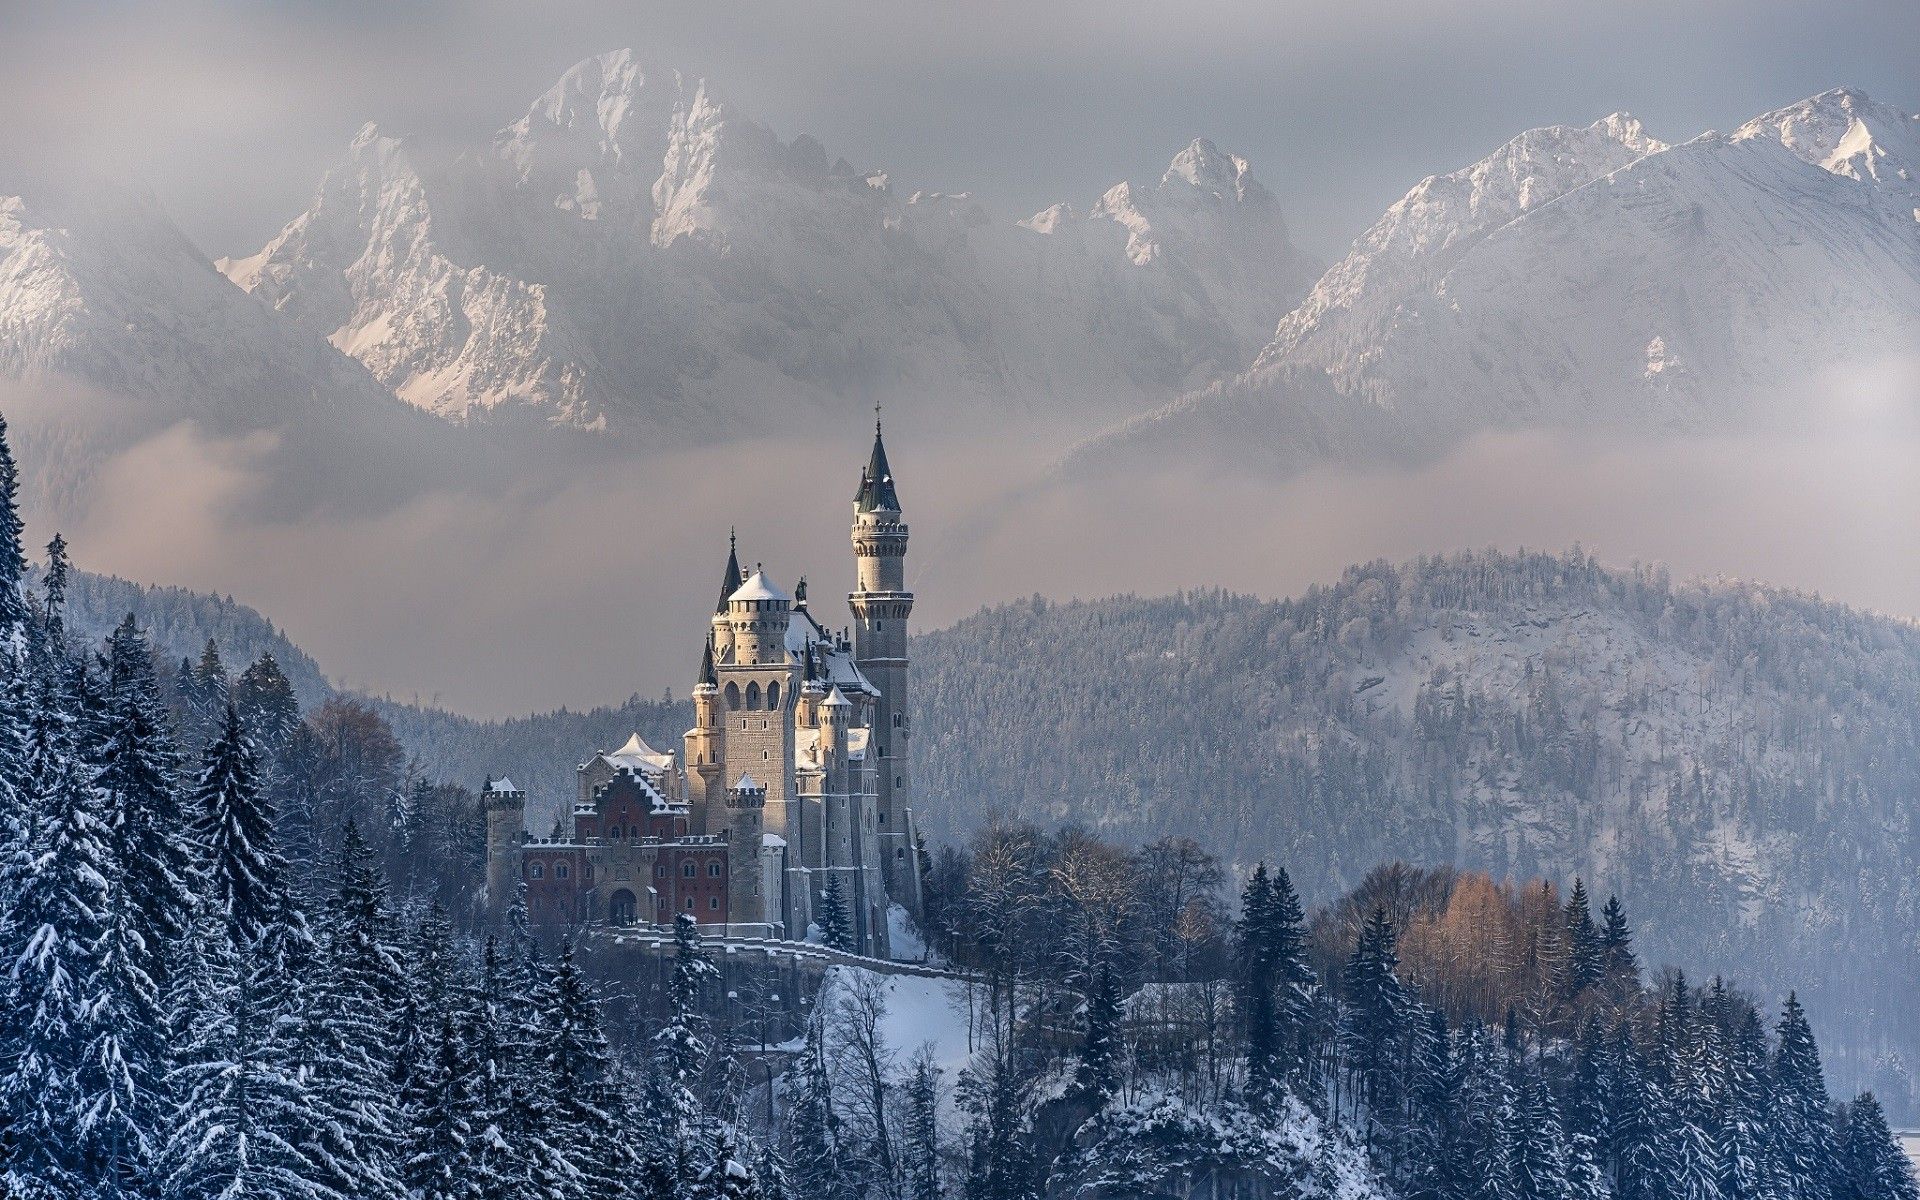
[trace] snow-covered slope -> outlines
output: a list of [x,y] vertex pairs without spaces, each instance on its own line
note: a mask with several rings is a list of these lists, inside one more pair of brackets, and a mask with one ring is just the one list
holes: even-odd
[[261,427],[303,408],[351,409],[391,405],[391,397],[352,360],[253,304],[219,273],[155,205],[136,196],[96,184],[83,187],[36,187],[26,194],[0,195],[0,378],[29,380],[64,375],[161,416],[216,416],[244,427]]
[[519,419],[682,440],[772,430],[866,399],[894,400],[904,416],[954,411],[1135,410],[1244,365],[1316,272],[1290,244],[1276,204],[1240,161],[1200,141],[1182,152],[1156,187],[1117,186],[1084,218],[1058,207],[1022,225],[995,218],[966,194],[898,193],[883,176],[834,160],[809,136],[786,141],[719,98],[705,83],[645,69],[625,50],[581,62],[490,143],[434,160],[369,126],[323,183],[311,207],[259,252],[221,267],[257,298],[358,358],[407,401],[452,419]]
[[1819,393],[1838,374],[1920,351],[1920,228],[1913,213],[1914,120],[1854,93],[1831,92],[1757,119],[1729,138],[1711,134],[1668,148],[1621,114],[1588,127],[1532,130],[1469,168],[1425,180],[1386,213],[1288,316],[1249,370],[1109,433],[1082,451],[1084,463],[1130,449],[1251,444],[1286,467],[1324,455],[1363,457],[1426,451],[1489,428],[1606,427],[1654,431],[1740,428],[1758,421],[1817,418]]

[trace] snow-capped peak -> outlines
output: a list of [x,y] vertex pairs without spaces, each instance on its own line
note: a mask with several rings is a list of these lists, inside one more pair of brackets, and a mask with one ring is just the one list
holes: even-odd
[[1853,89],[1836,88],[1762,115],[1740,127],[1732,136],[1734,140],[1761,138],[1776,140],[1796,156],[1831,173],[1877,186],[1896,203],[1920,219],[1920,166],[1920,116],[1911,115]]
[[1195,140],[1173,158],[1161,181],[1163,188],[1183,183],[1193,188],[1227,198],[1243,201],[1247,199],[1250,191],[1257,190],[1264,196],[1264,190],[1253,180],[1248,162],[1244,158],[1222,152],[1209,140],[1203,138]]

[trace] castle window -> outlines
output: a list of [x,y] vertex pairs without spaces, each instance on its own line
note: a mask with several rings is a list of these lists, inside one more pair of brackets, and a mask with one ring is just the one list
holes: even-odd
[[763,761],[770,761],[770,750],[762,750],[762,757]]
[[554,877],[557,879],[566,879],[569,874],[569,870],[566,864],[556,864],[554,870]]
[[658,878],[666,878],[668,874],[668,870],[665,864],[660,864],[655,866],[655,876]]
[[879,823],[884,824],[886,823],[886,814],[884,811],[879,814]]
[[709,898],[709,906],[710,910],[718,910],[720,907],[720,898],[716,895]]
[[896,713],[892,715],[891,723],[893,728],[901,728],[903,718],[901,714]]
[[528,877],[534,879],[541,879],[544,875],[544,865],[539,862],[534,862],[529,864],[528,869]]
[[760,706],[761,692],[758,682],[750,682],[746,691],[746,707],[750,710],[757,710]]
[[682,873],[685,878],[693,878],[696,874],[696,867],[693,862],[689,861],[683,864]]
[[904,847],[896,848],[896,859],[903,859],[905,855]]
[[726,702],[730,710],[738,710],[741,706],[741,698],[739,689],[736,683],[730,682],[726,685],[725,694]]
[[688,911],[692,911],[694,908],[694,900],[691,896],[685,899],[684,907]]
[[779,706],[779,685],[777,681],[769,684],[767,692],[767,706],[769,710],[777,710]]
[[722,865],[717,861],[709,863],[708,874],[712,877],[719,877],[722,873]]

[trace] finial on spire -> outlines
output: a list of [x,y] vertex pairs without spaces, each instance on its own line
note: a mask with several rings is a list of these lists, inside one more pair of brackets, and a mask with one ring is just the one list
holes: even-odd
[[877,399],[874,406],[876,418],[876,434],[878,435],[881,430],[881,404]]

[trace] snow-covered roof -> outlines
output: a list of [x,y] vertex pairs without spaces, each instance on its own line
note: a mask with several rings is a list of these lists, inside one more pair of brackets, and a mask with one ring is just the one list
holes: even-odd
[[827,707],[838,708],[849,708],[851,704],[841,689],[836,684],[827,699],[822,704]]
[[755,570],[739,588],[731,594],[728,601],[773,601],[788,602],[792,598],[770,582],[761,570]]
[[489,781],[486,789],[489,794],[499,794],[518,793],[519,791],[509,778],[502,777],[501,779]]
[[748,791],[761,790],[759,785],[753,778],[750,773],[743,773],[734,786],[737,791]]
[[859,760],[864,759],[870,740],[870,730],[863,727],[848,730],[848,755],[850,759]]
[[820,759],[820,728],[795,728],[795,766],[802,768],[818,768],[822,765]]
[[612,766],[654,774],[658,774],[670,768],[675,760],[671,753],[655,751],[635,732],[620,748],[602,755]]
[[810,647],[817,647],[827,682],[847,692],[879,697],[879,691],[861,672],[850,653],[842,649],[828,631],[818,623],[808,611],[800,610],[789,624],[786,634],[785,647],[795,663],[803,663]]

